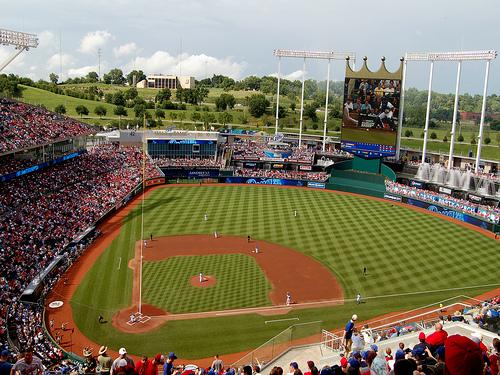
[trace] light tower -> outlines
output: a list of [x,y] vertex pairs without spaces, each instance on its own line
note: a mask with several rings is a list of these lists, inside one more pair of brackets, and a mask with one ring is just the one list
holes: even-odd
[[31,34],[20,32],[3,29],[0,29],[0,45],[11,45],[15,46],[16,51],[9,57],[5,61],[0,63],[0,72],[7,66],[21,53],[26,50],[30,48],[36,48],[38,45],[38,38],[35,34]]

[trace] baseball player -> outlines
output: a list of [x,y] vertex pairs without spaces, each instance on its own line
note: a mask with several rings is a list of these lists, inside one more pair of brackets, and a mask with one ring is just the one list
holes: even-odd
[[289,306],[291,305],[292,301],[291,297],[291,293],[289,292],[287,292],[286,297],[286,305]]

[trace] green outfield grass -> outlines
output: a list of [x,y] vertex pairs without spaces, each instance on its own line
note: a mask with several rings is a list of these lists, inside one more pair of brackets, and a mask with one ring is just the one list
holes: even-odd
[[386,145],[395,145],[396,141],[397,133],[393,132],[384,131],[376,129],[354,128],[343,127],[341,136],[343,140],[354,142],[365,142]]
[[[272,288],[253,257],[242,254],[222,254],[220,255],[192,256],[178,256],[169,258],[163,261],[149,261],[144,263],[143,274],[144,302],[148,303],[172,313],[209,311],[270,305],[268,294]],[[202,289],[191,285],[190,280],[193,276],[197,278],[200,272],[216,277],[216,284],[206,289]]]
[[[498,283],[498,243],[476,232],[439,218],[386,202],[322,191],[252,186],[168,186],[154,191],[145,200],[144,231],[159,236],[190,234],[211,234],[215,230],[224,235],[250,235],[297,250],[320,261],[333,272],[341,283],[346,299],[352,299],[359,291],[368,302],[359,306],[350,300],[340,307],[296,310],[270,319],[298,318],[300,323],[321,320],[323,328],[330,329],[343,326],[350,315],[355,312],[363,320],[382,314],[432,303],[461,294],[476,295],[492,288],[479,285]],[[287,322],[264,324],[271,317],[252,314],[195,320],[172,321],[148,334],[126,335],[114,329],[111,324],[99,324],[97,318],[100,313],[109,321],[115,312],[131,304],[132,270],[118,266],[134,256],[134,242],[140,238],[141,212],[140,207],[127,215],[120,233],[91,269],[71,300],[76,325],[91,339],[116,349],[124,345],[130,353],[153,355],[158,352],[173,351],[185,358],[199,358],[248,350],[256,347],[291,324]],[[175,288],[171,294],[183,299],[183,293]],[[204,213],[211,215],[208,224],[202,220]],[[362,277],[363,266],[368,268],[368,277]],[[293,210],[298,210],[298,218],[293,216]],[[299,263],[294,271],[301,272]],[[210,287],[199,292],[209,293]],[[144,294],[151,293],[146,286]]]

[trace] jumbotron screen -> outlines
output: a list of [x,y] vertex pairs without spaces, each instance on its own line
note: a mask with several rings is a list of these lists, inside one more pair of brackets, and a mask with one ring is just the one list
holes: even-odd
[[359,77],[360,72],[355,72],[358,77],[351,77],[346,74],[344,87],[343,113],[341,139],[341,146],[343,150],[365,158],[373,158],[395,155],[400,97],[401,79],[372,78],[376,73],[368,72],[367,76],[372,76],[365,78]]

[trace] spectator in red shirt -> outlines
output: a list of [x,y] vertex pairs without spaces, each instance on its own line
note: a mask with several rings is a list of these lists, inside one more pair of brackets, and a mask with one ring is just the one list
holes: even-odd
[[435,332],[429,335],[426,340],[426,343],[430,345],[433,350],[439,346],[440,346],[444,345],[445,341],[448,336],[448,333],[443,329],[443,325],[440,323],[436,323],[435,328]]

